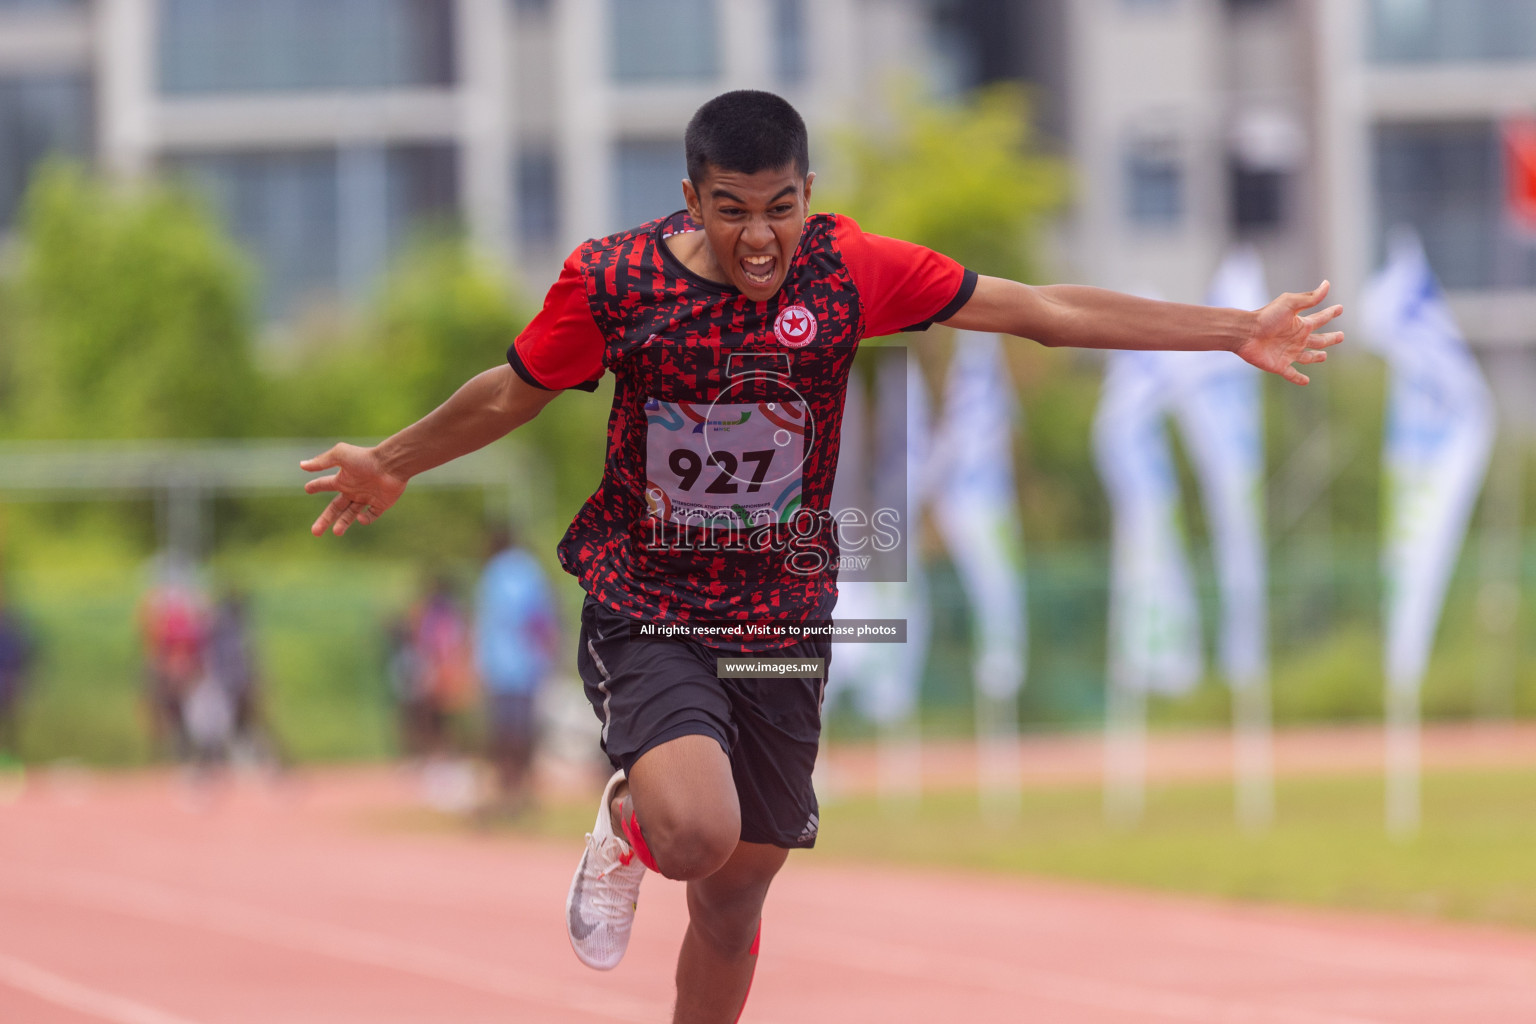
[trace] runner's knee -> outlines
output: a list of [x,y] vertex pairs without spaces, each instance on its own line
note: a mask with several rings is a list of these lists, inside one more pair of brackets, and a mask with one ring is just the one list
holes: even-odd
[[686,881],[702,878],[714,873],[727,861],[737,845],[740,835],[739,810],[732,806],[715,809],[715,813],[702,813],[694,809],[659,809],[657,813],[647,809],[640,818],[642,832],[661,873],[669,878]]
[[653,748],[636,761],[629,774],[630,791],[642,835],[662,875],[678,880],[690,880],[706,877],[721,867],[735,850],[741,833],[741,813],[729,763],[720,742],[711,736],[688,734]]

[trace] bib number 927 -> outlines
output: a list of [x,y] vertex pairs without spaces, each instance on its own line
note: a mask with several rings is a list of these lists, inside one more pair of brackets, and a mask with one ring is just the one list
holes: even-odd
[[799,507],[806,437],[804,403],[786,402],[723,404],[670,403],[653,400],[647,403],[646,507],[649,515],[676,522],[707,527],[731,527],[784,521]]
[[[744,479],[746,493],[760,492],[776,454],[773,450],[745,451],[738,456],[728,451],[709,452],[701,462],[698,452],[688,448],[673,449],[668,459],[669,468],[677,475],[681,491],[692,491],[707,466],[720,468],[719,474],[704,487],[704,492],[711,494],[737,494]],[[743,467],[751,467],[750,478]]]

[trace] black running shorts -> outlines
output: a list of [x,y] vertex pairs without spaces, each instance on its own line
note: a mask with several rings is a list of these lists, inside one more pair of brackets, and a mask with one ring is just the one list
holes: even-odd
[[[741,840],[789,849],[813,847],[818,827],[818,806],[811,779],[819,744],[824,681],[814,678],[717,678],[717,652],[690,640],[631,638],[632,621],[587,597],[583,606],[578,665],[587,696],[602,725],[601,745],[612,763],[628,772],[642,755],[660,744],[689,734],[713,737],[729,757],[741,811]],[[816,639],[774,652],[770,657],[830,659],[830,643]]]

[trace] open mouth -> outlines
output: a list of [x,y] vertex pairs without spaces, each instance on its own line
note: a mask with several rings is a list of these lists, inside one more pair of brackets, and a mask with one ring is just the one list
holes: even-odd
[[745,278],[753,284],[761,286],[771,283],[776,267],[776,258],[770,255],[750,256],[742,258],[740,262]]

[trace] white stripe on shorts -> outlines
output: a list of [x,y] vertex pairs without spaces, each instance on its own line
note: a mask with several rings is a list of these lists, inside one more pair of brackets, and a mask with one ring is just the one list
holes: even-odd
[[611,715],[610,703],[611,695],[607,685],[611,676],[603,661],[597,652],[592,637],[587,639],[587,650],[602,678],[597,687],[603,695],[603,723],[601,733],[602,744],[606,745],[608,737]]

